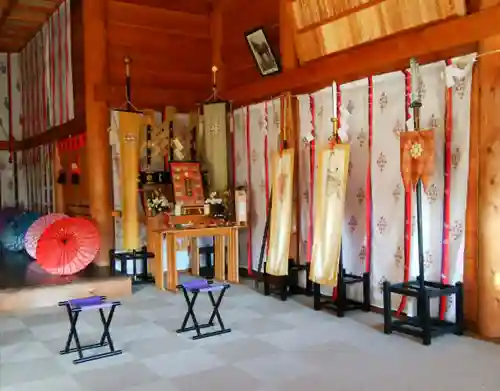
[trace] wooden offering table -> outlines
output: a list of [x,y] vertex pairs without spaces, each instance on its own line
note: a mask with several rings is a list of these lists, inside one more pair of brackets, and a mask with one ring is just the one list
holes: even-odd
[[[162,244],[163,238],[166,238],[167,248],[167,285],[165,289],[176,292],[178,283],[178,274],[176,265],[177,243],[177,239],[182,238],[189,238],[191,249],[191,273],[197,277],[199,274],[199,254],[197,244],[197,238],[202,237],[214,237],[214,257],[215,279],[221,281],[226,281],[235,283],[239,283],[238,229],[243,227],[235,225],[229,226],[190,228],[164,228],[152,230],[150,244],[155,255],[153,262],[153,267],[156,287],[164,291],[165,287],[164,281],[165,277],[162,259]],[[225,248],[226,240],[228,245],[227,260],[227,277],[226,274],[226,255]]]

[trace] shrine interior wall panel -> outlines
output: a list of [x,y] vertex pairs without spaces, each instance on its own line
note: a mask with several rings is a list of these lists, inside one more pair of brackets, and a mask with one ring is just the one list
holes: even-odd
[[37,34],[20,53],[20,66],[21,80],[20,87],[22,95],[22,127],[23,139],[38,135],[54,127],[63,125],[75,118],[75,104],[73,90],[72,53],[72,21],[71,8],[72,0],[66,0],[42,27]]
[[21,153],[15,154],[12,152],[15,142],[21,140],[22,128],[21,124],[22,118],[19,63],[19,54],[14,54],[0,53],[0,142],[5,149],[0,152],[0,207],[15,206],[17,201],[23,204],[24,200],[22,196],[25,192],[25,183],[22,181],[17,181],[17,190],[14,172],[14,158],[20,159]]

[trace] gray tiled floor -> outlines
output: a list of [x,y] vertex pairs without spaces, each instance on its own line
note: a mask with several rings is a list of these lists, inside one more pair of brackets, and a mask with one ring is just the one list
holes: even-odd
[[[208,391],[303,391],[312,388],[316,391],[383,390],[401,389],[412,390],[498,390],[500,386],[500,346],[464,337],[447,336],[436,340],[430,348],[399,335],[387,336],[380,332],[381,316],[374,314],[353,313],[341,320],[326,312],[314,312],[305,304],[308,300],[281,302],[274,298],[265,297],[242,285],[231,287],[221,310],[224,321],[233,329],[233,333],[194,342],[186,335],[176,335],[174,331],[180,325],[185,311],[183,296],[156,291],[153,287],[145,287],[123,302],[114,319],[112,333],[116,346],[124,350],[124,355],[75,366],[71,362],[71,357],[58,355],[67,335],[67,320],[60,308],[52,308],[9,316],[0,315],[0,391],[166,391],[192,391],[202,387]],[[80,325],[82,342],[91,342],[101,331],[97,314],[84,313]],[[200,297],[198,310],[200,317],[210,312],[206,297]]]

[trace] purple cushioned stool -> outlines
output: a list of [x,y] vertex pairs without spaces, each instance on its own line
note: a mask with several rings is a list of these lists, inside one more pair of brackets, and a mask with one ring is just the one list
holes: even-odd
[[[82,298],[59,302],[58,306],[65,306],[67,311],[70,323],[70,330],[66,344],[65,349],[60,351],[60,355],[77,352],[80,358],[73,360],[73,364],[77,364],[122,354],[122,350],[115,350],[110,334],[110,325],[114,314],[115,308],[122,304],[118,301],[106,301],[106,296],[91,296],[93,297]],[[103,332],[100,341],[94,344],[81,346],[76,327],[79,315],[83,311],[91,311],[98,310],[103,327]],[[84,357],[83,351],[96,348],[108,346],[110,351]],[[73,338],[75,341],[76,348],[70,348]],[[109,309],[108,317],[105,316],[104,309]]]
[[[179,333],[196,330],[196,335],[191,338],[195,340],[231,332],[231,329],[225,328],[224,324],[220,315],[219,310],[222,300],[227,289],[231,286],[226,283],[213,283],[212,281],[204,280],[193,280],[177,286],[177,288],[182,290],[188,307],[188,309],[182,324],[181,328],[175,332]],[[213,308],[209,321],[205,324],[199,324],[194,313],[194,306],[199,293],[207,293]],[[201,329],[214,326],[214,320],[216,317],[220,327],[220,330],[213,331],[211,332],[201,333]],[[191,317],[194,326],[186,327],[189,320]],[[214,298],[213,292],[220,292],[216,301]],[[188,294],[191,293],[191,298]]]

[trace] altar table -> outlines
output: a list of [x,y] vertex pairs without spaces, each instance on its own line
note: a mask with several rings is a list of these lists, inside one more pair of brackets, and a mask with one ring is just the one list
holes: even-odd
[[[178,279],[178,274],[176,266],[176,260],[177,252],[176,247],[177,239],[182,238],[189,238],[191,250],[191,273],[195,276],[199,275],[200,260],[197,242],[197,238],[202,237],[214,237],[214,259],[215,279],[221,281],[226,281],[235,283],[239,283],[238,230],[244,227],[236,226],[205,227],[207,228],[164,228],[151,231],[152,240],[150,242],[151,248],[150,250],[156,255],[152,261],[156,287],[165,291],[165,274],[163,269],[162,254],[162,244],[163,238],[166,238],[167,250],[167,267],[166,276],[167,284],[166,289],[170,291],[177,291]],[[226,240],[228,249],[227,254],[227,277],[226,274],[226,259],[225,244]]]

